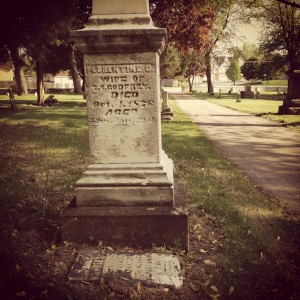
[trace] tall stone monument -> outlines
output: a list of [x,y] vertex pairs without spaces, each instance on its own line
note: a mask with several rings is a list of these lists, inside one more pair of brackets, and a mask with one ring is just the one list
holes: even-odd
[[154,27],[149,12],[148,0],[93,0],[92,15],[86,28],[71,33],[76,45],[84,55],[84,67],[86,82],[90,151],[93,160],[76,185],[76,199],[73,205],[65,210],[62,220],[62,233],[65,238],[80,241],[95,241],[100,240],[112,245],[143,247],[150,247],[154,245],[180,245],[183,249],[188,249],[188,218],[185,209],[185,193],[181,184],[174,184],[173,173],[173,163],[162,150],[161,131],[159,57],[164,48],[167,30]]
[[281,115],[286,114],[290,115],[294,114],[296,115],[300,115],[300,56],[291,68],[291,70],[287,71],[286,74],[288,77],[288,89],[287,94],[284,100],[283,101],[283,105],[279,106],[278,114]]

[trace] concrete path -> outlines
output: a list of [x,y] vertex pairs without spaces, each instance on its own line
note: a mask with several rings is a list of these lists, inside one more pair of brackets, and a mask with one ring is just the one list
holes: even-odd
[[186,114],[190,116],[197,125],[201,127],[208,137],[225,157],[234,163],[249,179],[252,183],[260,188],[264,192],[271,196],[283,201],[288,212],[300,220],[300,134],[273,122],[245,113],[238,112],[209,102],[204,100],[198,100],[190,95],[180,94],[171,94],[175,98],[177,104]]

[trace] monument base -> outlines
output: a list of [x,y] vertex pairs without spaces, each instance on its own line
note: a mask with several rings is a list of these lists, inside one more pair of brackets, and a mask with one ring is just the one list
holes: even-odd
[[70,205],[64,212],[62,218],[62,237],[71,241],[93,243],[100,241],[111,246],[142,248],[151,248],[153,245],[158,246],[175,246],[188,251],[188,215],[186,209],[187,199],[183,183],[175,183],[174,190],[174,207],[163,207],[159,206],[151,207],[78,207]]
[[281,115],[300,115],[300,99],[294,99],[290,101],[287,103],[282,104],[284,105],[279,106],[278,114]]
[[168,158],[166,154],[162,151],[161,156],[162,158],[160,163],[128,164],[91,164],[80,179],[76,184],[76,205],[82,207],[100,207],[104,206],[108,207],[143,206],[173,206],[173,164],[172,160]]
[[161,119],[164,120],[172,120],[173,118],[173,113],[171,109],[172,108],[167,107],[164,107],[162,110],[161,115]]

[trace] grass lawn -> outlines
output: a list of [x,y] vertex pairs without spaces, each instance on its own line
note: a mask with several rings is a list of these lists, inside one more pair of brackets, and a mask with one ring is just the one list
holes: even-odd
[[254,114],[258,116],[264,117],[271,120],[285,124],[289,127],[294,128],[298,131],[300,131],[300,115],[278,115],[278,108],[282,103],[282,95],[278,95],[277,93],[265,92],[261,94],[261,99],[241,99],[241,102],[236,102],[237,94],[222,94],[222,98],[218,100],[217,95],[212,97],[207,94],[203,93],[199,93],[195,94],[196,98],[205,99],[217,104],[243,112]]
[[[89,163],[89,153],[85,102],[78,96],[55,95],[60,102],[59,106],[41,108],[30,104],[32,99],[17,98],[18,112],[10,112],[9,103],[0,98],[0,217],[1,221],[0,234],[1,241],[0,254],[0,292],[3,299],[25,298],[46,299],[136,299],[218,299],[296,299],[300,296],[298,240],[299,225],[283,214],[279,205],[261,194],[227,161],[221,157],[197,126],[181,113],[174,103],[170,101],[175,115],[174,122],[163,122],[163,146],[170,157],[174,160],[177,178],[185,182],[189,201],[188,208],[190,216],[190,251],[186,255],[178,249],[154,248],[150,250],[177,254],[180,258],[185,279],[183,288],[179,290],[144,287],[138,288],[135,283],[113,278],[94,284],[83,283],[71,284],[66,281],[66,275],[82,245],[61,240],[59,236],[59,221],[62,210],[74,193],[74,184]],[[129,249],[116,249],[120,251],[133,251]]]
[[[288,80],[263,80],[261,81],[248,82],[247,84],[253,85],[257,85],[274,86],[287,86],[288,84]],[[245,83],[241,83],[241,84],[238,85],[243,85],[244,87]]]

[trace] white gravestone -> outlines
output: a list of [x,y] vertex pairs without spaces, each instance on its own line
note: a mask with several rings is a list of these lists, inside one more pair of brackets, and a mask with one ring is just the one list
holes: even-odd
[[[123,245],[150,247],[154,244],[180,244],[187,250],[187,213],[176,214],[178,207],[174,202],[177,198],[181,208],[185,206],[185,196],[174,197],[173,161],[162,151],[161,128],[159,57],[164,48],[166,40],[166,30],[153,26],[149,11],[149,4],[147,0],[93,0],[93,13],[86,28],[72,32],[76,47],[83,53],[89,130],[89,140],[92,162],[76,184],[76,197],[75,206],[65,211],[63,218],[63,237],[83,241],[96,240]],[[164,233],[158,232],[157,227],[164,227]]]

